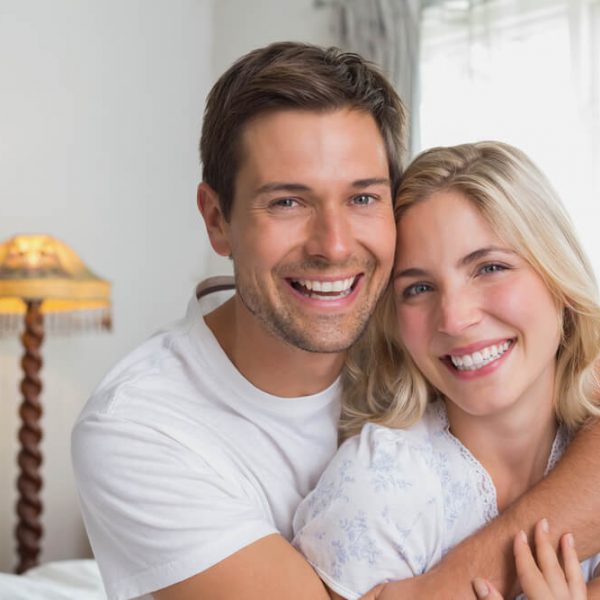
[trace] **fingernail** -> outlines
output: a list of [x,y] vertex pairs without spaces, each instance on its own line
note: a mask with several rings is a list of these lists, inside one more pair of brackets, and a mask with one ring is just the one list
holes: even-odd
[[528,541],[526,533],[525,534],[524,530],[521,530],[518,535],[520,539],[523,543],[528,544]]
[[476,594],[478,598],[484,598],[488,597],[489,593],[489,588],[485,581],[478,578],[473,581],[473,586]]
[[569,546],[574,547],[574,538],[572,534],[571,533],[567,533],[566,536],[567,542]]
[[550,530],[549,523],[547,519],[545,517],[541,522],[542,529],[544,533],[548,534]]

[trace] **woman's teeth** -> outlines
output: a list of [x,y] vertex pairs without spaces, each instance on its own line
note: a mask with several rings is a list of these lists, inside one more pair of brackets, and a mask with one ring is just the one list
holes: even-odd
[[450,355],[450,359],[453,365],[459,370],[463,371],[470,370],[477,370],[498,359],[510,348],[512,341],[506,341],[501,344],[489,346],[473,353],[459,356]]

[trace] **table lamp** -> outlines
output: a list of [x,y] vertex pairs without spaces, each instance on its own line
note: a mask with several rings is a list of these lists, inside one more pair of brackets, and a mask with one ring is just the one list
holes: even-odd
[[23,377],[20,387],[23,398],[19,411],[21,424],[18,435],[20,446],[18,457],[19,474],[17,479],[18,499],[16,508],[18,520],[16,530],[18,561],[15,571],[20,574],[37,564],[42,533],[41,519],[42,505],[40,494],[42,482],[40,471],[42,456],[39,446],[42,434],[39,422],[43,409],[39,399],[42,388],[40,373],[42,362],[40,349],[44,336],[44,330],[68,333],[85,330],[107,330],[111,329],[110,304],[110,283],[99,278],[87,268],[74,251],[61,241],[47,235],[17,235],[0,245],[0,335],[20,333],[24,351],[21,362]]

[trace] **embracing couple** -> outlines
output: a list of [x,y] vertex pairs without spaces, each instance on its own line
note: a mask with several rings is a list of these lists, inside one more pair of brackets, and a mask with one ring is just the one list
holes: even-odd
[[73,434],[73,458],[85,523],[110,598],[319,600],[328,598],[411,599],[511,598],[523,592],[532,600],[600,598],[600,581],[594,580],[600,549],[600,412],[594,368],[600,352],[600,315],[594,277],[563,208],[544,176],[521,151],[500,142],[483,142],[426,151],[404,171],[401,163],[406,117],[399,97],[378,70],[355,54],[296,43],[278,43],[242,56],[217,82],[208,96],[200,146],[204,174],[197,200],[214,251],[233,260],[235,292],[194,293],[185,319],[159,332],[118,364],[105,378],[79,418]]

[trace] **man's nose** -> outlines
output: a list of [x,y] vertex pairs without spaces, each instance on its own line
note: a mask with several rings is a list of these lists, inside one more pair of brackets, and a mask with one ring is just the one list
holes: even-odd
[[324,208],[316,212],[309,225],[309,229],[305,247],[307,254],[313,257],[320,257],[331,262],[340,262],[349,258],[352,249],[353,235],[351,223],[342,207]]

